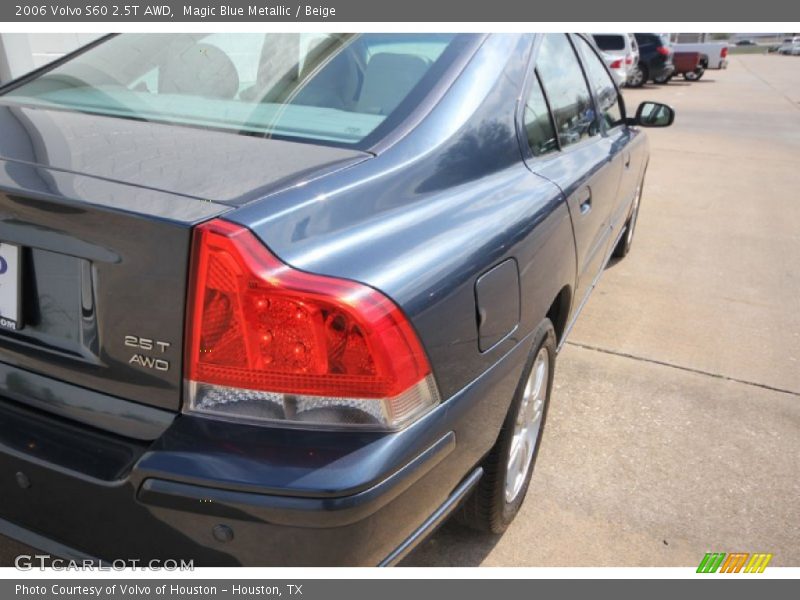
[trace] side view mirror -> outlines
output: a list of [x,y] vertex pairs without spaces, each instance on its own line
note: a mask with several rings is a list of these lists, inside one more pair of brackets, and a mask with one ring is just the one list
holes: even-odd
[[645,101],[639,105],[633,124],[645,127],[666,127],[671,125],[675,118],[675,110],[666,104],[649,101]]

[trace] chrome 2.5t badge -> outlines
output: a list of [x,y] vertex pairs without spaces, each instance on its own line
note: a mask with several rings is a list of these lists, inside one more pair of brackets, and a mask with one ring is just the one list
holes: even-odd
[[170,371],[170,362],[162,357],[170,347],[171,343],[132,335],[126,335],[124,339],[125,345],[140,351],[132,355],[129,360],[129,364],[164,372]]

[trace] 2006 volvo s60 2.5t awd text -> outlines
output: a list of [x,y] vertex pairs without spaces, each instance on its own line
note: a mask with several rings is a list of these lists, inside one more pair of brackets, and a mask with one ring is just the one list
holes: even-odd
[[57,555],[107,559],[193,559],[197,565],[393,565],[451,513],[478,529],[500,532],[513,520],[528,489],[551,393],[557,351],[610,256],[624,257],[631,246],[649,154],[642,126],[667,126],[675,119],[671,107],[648,102],[629,112],[592,42],[582,35],[340,34],[113,35],[0,88],[0,532]]

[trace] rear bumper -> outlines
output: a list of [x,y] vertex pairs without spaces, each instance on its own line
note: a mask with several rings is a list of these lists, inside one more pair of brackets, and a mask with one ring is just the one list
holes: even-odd
[[[207,479],[201,484],[178,481],[187,475],[176,462],[172,474],[148,472],[146,464],[161,457],[145,453],[130,476],[121,481],[101,481],[4,451],[0,457],[0,477],[5,483],[0,518],[17,527],[5,527],[5,534],[58,556],[88,556],[104,561],[137,561],[194,560],[196,565],[374,565],[383,561],[408,541],[438,507],[449,503],[455,485],[439,483],[453,479],[446,462],[457,446],[454,432],[447,433],[392,473],[363,490],[345,494],[333,489],[321,496],[294,496],[222,487],[225,478]],[[204,458],[218,468],[235,468],[235,461],[226,462],[224,456],[207,453]]]
[[[127,564],[163,564],[167,561],[196,561],[197,565],[283,564],[287,565],[308,564],[376,564],[380,566],[392,566],[398,563],[444,521],[460,504],[480,479],[483,470],[477,466],[423,522],[376,562],[376,554],[359,558],[360,551],[370,546],[365,542],[381,528],[375,523],[390,517],[380,512],[400,488],[414,482],[422,470],[430,469],[451,444],[453,438],[448,436],[409,466],[406,473],[399,474],[361,495],[339,498],[329,506],[322,500],[289,499],[255,494],[240,494],[155,480],[147,480],[138,495],[143,504],[195,516],[194,523],[166,532],[155,521],[136,519],[141,528],[136,535],[143,540],[157,541],[161,549],[156,554],[151,550],[135,555],[126,552],[101,558],[0,518],[0,533],[54,557],[98,564],[123,561]],[[228,544],[228,556],[212,556],[212,545]],[[276,536],[285,540],[289,536],[292,542],[286,545],[264,544],[263,540],[274,540]],[[122,512],[117,519],[124,520],[130,516],[123,505],[115,504]],[[190,533],[201,544],[189,545],[183,536]],[[121,530],[113,524],[109,530],[118,536]],[[209,527],[212,539],[203,540]],[[279,561],[273,552],[279,552],[284,556]],[[407,506],[413,495],[401,503]],[[253,552],[257,547],[260,551],[257,559]],[[318,528],[325,530],[321,536]]]
[[454,510],[481,476],[477,465],[497,435],[527,355],[522,343],[477,380],[405,431],[391,434],[270,429],[182,415],[154,442],[128,440],[0,399],[0,481],[4,481],[0,505],[0,532],[59,557],[133,561],[193,560],[196,566],[315,566],[392,564],[398,561]]
[[[398,563],[443,523],[469,494],[483,475],[483,469],[477,466],[441,505],[418,527],[380,561],[377,566],[394,566]],[[51,557],[69,561],[76,561],[82,564],[90,563],[99,565],[111,562],[88,554],[75,548],[67,546],[53,539],[24,528],[4,519],[0,519],[0,535],[17,540]],[[154,566],[165,565],[167,559],[155,559],[155,563],[139,562],[137,566],[145,565]],[[256,511],[262,510],[260,506],[250,506]],[[130,559],[123,559],[126,564],[133,564]],[[329,549],[333,552],[339,549]]]
[[651,72],[649,73],[650,79],[656,79],[665,78],[673,74],[675,70],[674,64],[670,63],[669,64],[655,65],[651,66]]

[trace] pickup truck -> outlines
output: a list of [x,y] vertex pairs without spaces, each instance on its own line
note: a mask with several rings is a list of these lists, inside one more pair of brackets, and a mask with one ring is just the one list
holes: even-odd
[[705,65],[708,61],[706,56],[698,52],[673,52],[673,58],[674,70],[670,75],[665,78],[656,78],[655,82],[661,84],[667,83],[676,75],[683,75],[684,79],[691,81],[699,80],[703,75],[705,71]]
[[623,258],[631,249],[650,154],[643,127],[666,127],[675,119],[671,107],[647,101],[630,113],[590,37],[564,34],[169,34],[111,35],[0,89],[0,481],[0,532],[57,556],[94,560],[193,560],[195,565],[393,565],[452,513],[473,528],[500,534],[518,513],[532,477],[553,388],[557,353],[611,257]]
[[707,64],[703,65],[705,69],[723,69],[727,68],[728,62],[728,46],[727,42],[706,42],[702,43],[675,43],[671,46],[674,52],[698,52],[707,56]]

